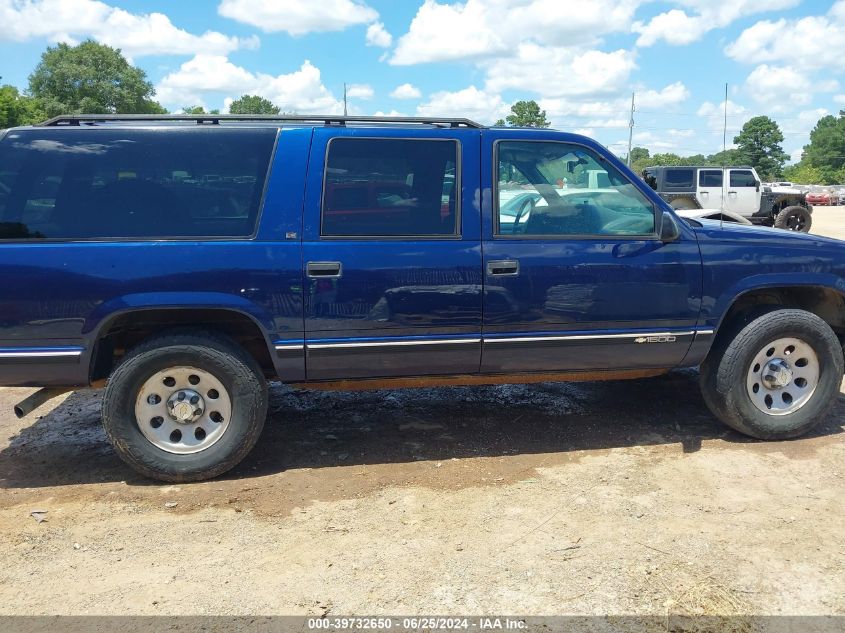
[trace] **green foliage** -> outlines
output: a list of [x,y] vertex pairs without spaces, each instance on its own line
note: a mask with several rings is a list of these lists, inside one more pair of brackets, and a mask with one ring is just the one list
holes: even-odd
[[255,95],[244,95],[232,102],[229,111],[233,114],[255,114],[278,115],[281,109],[265,98]]
[[47,115],[90,113],[142,113],[157,114],[167,112],[164,108],[152,99],[155,92],[144,71],[129,64],[119,50],[89,40],[75,46],[62,43],[48,48],[42,55],[41,60],[29,78],[29,93],[42,103]]
[[803,161],[794,165],[790,165],[784,168],[783,173],[784,178],[792,182],[800,184],[824,184],[824,174],[819,168],[813,167]]
[[42,106],[38,100],[20,93],[13,85],[1,85],[0,90],[0,129],[36,123],[47,118]]
[[511,114],[507,115],[506,120],[499,119],[495,124],[497,126],[503,126],[505,125],[517,127],[532,127],[547,128],[550,124],[546,118],[546,111],[541,109],[536,101],[532,100],[526,101],[522,100],[515,103],[511,106]]
[[767,116],[757,116],[752,118],[744,124],[740,132],[734,139],[741,162],[753,166],[763,180],[772,181],[781,175],[784,163],[788,158],[781,145],[784,139],[783,135],[777,123]]
[[182,114],[196,115],[211,114],[220,114],[220,109],[215,109],[208,111],[205,110],[203,106],[187,106],[182,109]]
[[845,111],[840,111],[838,116],[828,115],[820,119],[810,134],[810,143],[805,146],[801,164],[818,170],[823,184],[840,184],[845,181]]

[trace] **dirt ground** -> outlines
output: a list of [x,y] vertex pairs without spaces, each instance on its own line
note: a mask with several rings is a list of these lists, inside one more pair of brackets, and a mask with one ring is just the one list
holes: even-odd
[[[0,388],[0,614],[596,614],[845,615],[845,395],[813,435],[790,442],[754,442],[721,426],[708,412],[698,392],[696,372],[685,371],[658,378],[621,382],[390,391],[330,394],[273,386],[270,417],[258,448],[234,471],[216,481],[164,486],[135,476],[115,456],[101,431],[99,392],[83,391],[55,400],[21,422],[13,417],[11,405],[32,390]],[[834,226],[845,209],[816,210],[817,227]]]

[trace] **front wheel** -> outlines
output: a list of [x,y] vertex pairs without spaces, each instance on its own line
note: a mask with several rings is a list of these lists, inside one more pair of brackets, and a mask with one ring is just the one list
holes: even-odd
[[799,205],[785,207],[775,216],[774,225],[777,228],[807,233],[810,229],[812,224],[812,216],[809,210]]
[[138,472],[150,478],[171,482],[197,481],[219,475],[235,466],[249,453],[259,437],[266,417],[268,397],[267,384],[255,360],[230,339],[210,333],[177,333],[154,338],[131,351],[110,377],[103,396],[103,425],[111,442],[121,459]]
[[751,321],[729,340],[718,342],[701,367],[701,387],[706,404],[722,422],[746,435],[767,440],[793,438],[808,432],[822,420],[834,404],[843,377],[843,354],[841,344],[829,325],[814,314],[801,310],[785,309],[770,312]]

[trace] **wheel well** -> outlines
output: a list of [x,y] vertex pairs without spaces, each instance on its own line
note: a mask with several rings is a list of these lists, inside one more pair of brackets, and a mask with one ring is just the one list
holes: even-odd
[[721,340],[734,334],[748,323],[765,312],[780,308],[800,309],[814,313],[829,324],[840,340],[845,344],[845,296],[834,290],[823,286],[799,286],[795,287],[781,287],[752,290],[738,297],[730,307],[718,329],[713,347]]
[[251,318],[239,312],[222,309],[145,309],[119,315],[104,327],[96,343],[89,371],[91,381],[106,378],[126,353],[145,339],[170,329],[188,327],[222,333],[240,344],[259,364],[267,377],[275,375],[274,365],[262,329]]

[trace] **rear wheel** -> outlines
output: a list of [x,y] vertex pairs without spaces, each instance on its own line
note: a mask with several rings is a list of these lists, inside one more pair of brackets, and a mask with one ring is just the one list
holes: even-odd
[[775,216],[774,225],[777,228],[808,233],[812,224],[812,216],[808,209],[801,206],[796,205],[784,208]]
[[843,375],[843,356],[841,344],[827,323],[814,314],[800,310],[775,310],[755,319],[741,329],[730,339],[717,344],[701,368],[701,385],[706,404],[721,421],[744,434],[761,439],[784,439],[800,436],[819,424],[834,404]]
[[266,382],[255,360],[230,339],[210,333],[179,333],[153,338],[132,351],[113,373],[104,392],[103,423],[107,434],[119,456],[136,471],[154,479],[173,482],[196,481],[216,476],[234,467],[249,453],[260,435],[266,416],[268,395]]

